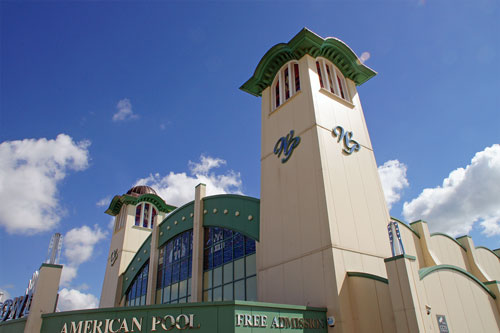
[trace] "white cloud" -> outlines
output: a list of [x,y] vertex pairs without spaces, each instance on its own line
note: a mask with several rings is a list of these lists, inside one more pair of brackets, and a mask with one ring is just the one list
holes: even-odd
[[64,256],[68,259],[70,264],[77,266],[84,262],[88,261],[91,258],[95,244],[106,237],[106,233],[101,230],[97,225],[94,225],[94,229],[89,228],[89,227],[85,225],[79,228],[75,228],[68,231],[64,237]]
[[204,183],[207,187],[207,195],[211,195],[229,193],[234,193],[241,194],[242,181],[239,173],[231,170],[223,174],[216,174],[210,170],[226,164],[225,160],[202,155],[200,158],[201,162],[197,163],[189,161],[190,176],[185,173],[177,173],[171,172],[162,178],[159,173],[153,174],[146,178],[140,179],[136,182],[136,185],[147,185],[153,187],[162,198],[169,204],[179,206],[194,199],[194,187],[200,183]]
[[74,228],[67,232],[64,237],[63,240],[64,255],[67,260],[67,263],[63,265],[63,269],[61,277],[61,286],[69,286],[72,280],[76,277],[79,266],[83,263],[89,260],[92,256],[95,246],[98,242],[106,237],[107,233],[103,231],[95,224],[93,229],[85,225],[79,228]]
[[129,99],[128,98],[124,98],[117,103],[117,109],[118,111],[113,115],[112,120],[115,122],[128,120],[132,120],[138,118],[138,115],[136,114],[132,111],[132,105]]
[[103,198],[96,203],[96,206],[101,207],[108,206],[110,204],[111,200],[111,199],[108,195],[107,197]]
[[360,58],[361,63],[365,63],[369,58],[370,60],[371,54],[368,52],[363,52],[360,57],[359,60]]
[[85,309],[98,308],[98,301],[97,297],[91,294],[86,294],[79,291],[75,289],[71,289],[63,288],[59,293],[58,306],[58,310],[63,311],[67,311]]
[[60,284],[62,286],[69,286],[72,280],[76,277],[77,273],[77,267],[73,266],[69,264],[65,264],[64,263],[63,268],[61,275]]
[[0,302],[2,302],[6,300],[11,298],[10,294],[6,289],[2,288],[0,288]]
[[391,209],[393,204],[400,200],[402,190],[409,185],[409,184],[406,178],[406,174],[407,168],[405,164],[401,163],[397,160],[389,160],[382,165],[378,167],[378,171],[381,181],[387,205],[389,210]]
[[500,235],[500,145],[496,144],[475,154],[470,164],[463,168],[458,168],[450,173],[441,186],[424,189],[421,194],[410,202],[405,202],[403,209],[403,216],[409,221],[420,219],[427,220],[430,230],[445,232],[454,236],[469,233],[476,222],[482,227],[482,231],[486,236]]
[[83,170],[88,167],[89,155],[88,149],[90,141],[82,141],[75,143],[69,135],[59,134],[55,140],[39,139],[28,139],[4,142],[0,144],[0,223],[9,233],[32,234],[52,229],[57,225],[63,214],[63,210],[60,206],[57,194],[57,187],[60,181],[64,179],[68,170]]

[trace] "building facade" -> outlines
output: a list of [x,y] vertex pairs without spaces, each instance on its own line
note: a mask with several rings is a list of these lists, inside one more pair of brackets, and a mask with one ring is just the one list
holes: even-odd
[[[194,189],[195,199],[178,208],[168,205],[151,187],[137,186],[122,195],[115,196],[106,212],[116,218],[109,252],[99,309],[48,314],[42,315],[41,332],[156,332],[184,330],[203,332],[475,332],[500,332],[500,251],[475,246],[467,235],[456,239],[444,234],[430,233],[425,220],[408,224],[390,217],[385,201],[357,87],[377,74],[363,64],[346,44],[336,38],[323,38],[304,28],[287,43],[277,44],[264,55],[252,76],[240,89],[262,99],[261,174],[261,199],[237,195],[206,196],[206,187],[202,183]],[[24,330],[22,318],[0,326],[0,333]]]

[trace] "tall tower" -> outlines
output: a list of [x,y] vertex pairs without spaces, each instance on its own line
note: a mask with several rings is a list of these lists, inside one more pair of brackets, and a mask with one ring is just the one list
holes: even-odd
[[172,211],[175,207],[167,205],[150,186],[137,186],[132,188],[125,194],[121,196],[115,196],[106,211],[108,215],[115,216],[115,220],[113,232],[101,295],[99,308],[120,306],[121,300],[122,275],[135,255],[137,250],[150,235],[153,229],[155,217],[161,222],[168,212]]
[[362,64],[352,50],[343,42],[335,38],[323,38],[304,28],[287,43],[277,44],[266,53],[259,63],[254,74],[240,89],[262,98],[261,185],[261,214],[260,241],[257,248],[258,301],[328,307],[328,315],[336,318],[335,332],[352,332],[354,328],[347,277],[348,271],[387,276],[383,259],[391,255],[387,232],[389,217],[373,151],[356,87],[377,74]]

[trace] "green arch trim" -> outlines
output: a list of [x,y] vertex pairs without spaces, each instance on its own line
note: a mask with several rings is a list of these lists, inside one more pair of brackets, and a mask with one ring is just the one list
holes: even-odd
[[231,229],[251,238],[259,241],[260,225],[260,200],[255,198],[239,195],[226,194],[207,197],[203,198],[204,206],[203,227],[221,227]]
[[122,293],[122,297],[124,296],[131,284],[134,280],[136,276],[145,263],[150,257],[151,235],[149,235],[138,250],[128,266],[123,274]]
[[361,62],[351,48],[339,39],[330,37],[325,39],[319,36],[306,28],[304,28],[287,43],[280,43],[269,49],[260,61],[256,68],[252,77],[240,87],[240,89],[253,95],[257,96],[261,96],[263,90],[271,85],[276,74],[283,65],[291,60],[297,60],[308,54],[315,58],[320,56],[329,60],[338,67],[345,77],[350,79],[356,83],[356,85],[360,85],[376,75],[376,72],[363,64]]
[[147,202],[152,204],[159,210],[164,213],[168,213],[174,210],[177,207],[166,204],[164,200],[160,197],[154,194],[148,193],[149,194],[144,194],[138,197],[132,196],[126,194],[121,196],[117,195],[113,198],[108,208],[104,213],[114,216],[118,215],[124,203],[125,204],[136,205],[141,202]]
[[409,225],[405,223],[405,222],[391,216],[391,219],[396,221],[397,222],[401,224],[411,231],[412,232],[420,239],[420,237],[419,233],[415,230]]
[[447,265],[446,264],[442,265],[438,265],[430,267],[423,268],[419,270],[419,276],[420,280],[421,280],[433,272],[443,270],[452,270],[460,273],[468,277],[474,281],[486,291],[489,295],[495,299],[496,299],[496,297],[492,291],[487,288],[485,284],[484,284],[473,275],[465,270],[459,267],[451,265]]
[[478,246],[474,248],[478,249],[482,249],[486,250],[490,252],[494,255],[499,259],[500,259],[500,256],[490,249],[486,247],[482,246]]
[[437,232],[429,234],[431,237],[436,236],[443,236],[451,240],[461,247],[464,251],[467,251],[467,249],[455,239],[452,237],[446,234],[438,232]]
[[194,213],[194,201],[192,201],[178,208],[169,215],[160,223],[159,228],[158,248],[164,245],[167,241],[181,233],[185,231],[189,230],[193,228]]
[[352,277],[357,277],[366,278],[381,282],[387,284],[389,284],[389,280],[386,278],[379,276],[367,273],[359,272],[347,272],[347,276]]

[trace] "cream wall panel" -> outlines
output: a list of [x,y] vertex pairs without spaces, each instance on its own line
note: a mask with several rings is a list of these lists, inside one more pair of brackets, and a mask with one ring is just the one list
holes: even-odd
[[487,250],[482,248],[475,248],[475,256],[477,263],[480,267],[488,276],[489,280],[495,280],[500,281],[500,261],[498,257],[494,254]]
[[268,269],[264,271],[259,272],[259,282],[261,283],[259,287],[259,301],[265,302],[278,303],[282,303],[284,302],[283,298],[286,293],[284,286],[283,265],[279,265]]
[[423,289],[424,287],[432,309],[432,321],[435,331],[438,331],[437,323],[435,314],[442,314],[446,316],[450,332],[496,332],[500,331],[500,317],[496,309],[496,305],[492,297],[475,282],[468,277],[460,273],[449,270],[442,270],[431,273],[422,280]]
[[[304,292],[304,285],[310,282],[303,276],[302,260],[298,259],[284,264],[284,276],[292,276],[297,278],[289,279],[284,279],[283,284],[284,282],[285,298],[286,304],[295,304],[299,305],[304,304],[305,295]],[[286,290],[294,290],[294,293],[287,293]],[[317,273],[313,275],[320,275],[320,272],[315,272]]]
[[355,330],[357,332],[384,332],[380,312],[377,292],[376,287],[376,281],[370,279],[358,277],[349,277],[348,280],[350,291],[352,296],[353,318]]
[[302,269],[303,280],[303,290],[304,296],[302,304],[317,307],[321,307],[326,304],[328,295],[325,294],[325,286],[327,282],[325,281],[323,260],[321,252],[316,252],[310,255],[302,257],[300,261]]
[[382,326],[383,332],[396,332],[396,327],[393,313],[391,300],[388,285],[381,283],[375,282],[376,292],[378,303],[378,308],[380,315]]
[[452,240],[444,236],[440,235],[434,235],[430,237],[431,252],[435,255],[441,264],[447,264],[457,266],[466,270],[470,273],[470,268],[468,263],[465,251],[456,243]]

